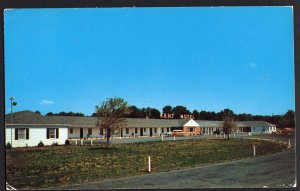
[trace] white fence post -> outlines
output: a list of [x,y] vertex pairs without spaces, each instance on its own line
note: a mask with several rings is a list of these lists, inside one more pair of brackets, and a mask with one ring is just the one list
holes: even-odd
[[254,158],[256,155],[256,149],[254,144],[253,146],[253,152]]
[[83,139],[81,139],[81,145],[83,145]]
[[290,148],[291,147],[291,143],[289,138],[288,143],[288,148]]
[[91,147],[93,144],[93,139],[91,139]]
[[150,174],[151,170],[151,159],[149,155],[148,157],[148,171]]
[[235,139],[235,135],[234,133],[234,137]]
[[175,142],[175,134],[173,137],[173,138]]
[[75,141],[75,145],[77,146],[77,138]]
[[163,135],[161,135],[162,142],[164,140],[163,137]]

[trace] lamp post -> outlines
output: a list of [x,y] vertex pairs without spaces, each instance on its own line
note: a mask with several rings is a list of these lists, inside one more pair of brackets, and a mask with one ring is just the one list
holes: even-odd
[[13,110],[13,106],[17,105],[17,103],[13,101],[15,98],[16,97],[11,96],[13,97],[8,98],[11,100],[11,149],[12,147],[12,120],[13,122],[12,116]]

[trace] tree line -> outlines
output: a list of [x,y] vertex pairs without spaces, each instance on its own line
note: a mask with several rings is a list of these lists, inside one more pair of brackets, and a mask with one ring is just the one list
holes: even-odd
[[[86,116],[82,113],[78,112],[73,112],[69,111],[71,112],[67,112],[61,111],[63,112],[55,113],[50,112],[45,115],[48,116],[83,116],[81,117]],[[38,113],[37,111],[36,113]]]

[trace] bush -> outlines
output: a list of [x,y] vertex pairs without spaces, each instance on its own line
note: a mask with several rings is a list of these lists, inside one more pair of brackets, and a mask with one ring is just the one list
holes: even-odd
[[67,138],[65,141],[65,145],[70,145],[70,142]]
[[8,142],[6,145],[6,149],[11,149],[12,148],[11,143]]
[[38,144],[38,147],[44,147],[44,144],[41,140]]
[[58,144],[59,143],[55,142],[50,145],[52,146],[58,146]]
[[219,135],[220,133],[220,131],[218,130],[214,131],[213,130],[213,134],[215,134]]

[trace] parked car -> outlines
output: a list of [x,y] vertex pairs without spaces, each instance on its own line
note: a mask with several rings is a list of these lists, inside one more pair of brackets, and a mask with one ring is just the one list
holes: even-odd
[[167,137],[172,136],[172,132],[167,132],[166,131],[165,136],[169,136]]
[[181,130],[173,130],[172,135],[173,136],[184,136],[184,132]]

